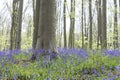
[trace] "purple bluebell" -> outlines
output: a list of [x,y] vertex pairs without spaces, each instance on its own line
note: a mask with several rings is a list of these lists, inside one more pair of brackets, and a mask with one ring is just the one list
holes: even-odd
[[93,72],[95,74],[97,74],[97,71],[94,67]]
[[99,72],[97,72],[98,77],[102,76],[101,75],[101,73]]
[[102,66],[101,69],[103,73],[105,70],[105,66]]
[[120,72],[120,66],[118,66],[115,67],[117,70],[118,71]]
[[13,80],[17,80],[17,77],[16,74],[13,78]]
[[59,77],[57,80],[61,80]]
[[108,78],[108,80],[115,80],[115,78],[113,76],[112,78]]
[[47,78],[47,80],[51,80],[51,78]]
[[88,70],[85,69],[84,72],[84,74],[88,74]]

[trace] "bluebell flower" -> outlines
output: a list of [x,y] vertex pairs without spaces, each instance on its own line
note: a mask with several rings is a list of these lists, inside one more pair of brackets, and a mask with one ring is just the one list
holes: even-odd
[[117,71],[119,71],[120,73],[120,66],[116,66]]
[[103,80],[107,80],[107,78],[103,78]]
[[47,78],[47,80],[51,80],[51,78]]
[[88,74],[88,70],[85,69],[84,72],[84,74]]
[[22,53],[26,54],[29,53],[25,50],[21,50]]
[[57,80],[61,80],[59,77]]
[[29,54],[30,53],[33,53],[35,51],[33,50],[35,49],[32,48],[28,49]]
[[70,78],[67,79],[70,80]]
[[97,74],[99,78],[101,75],[101,73],[99,72]]
[[62,78],[63,79],[65,79],[63,75]]
[[17,80],[17,76],[15,76],[14,75],[13,80]]
[[103,73],[105,70],[105,66],[101,66],[103,67],[101,69]]
[[4,63],[2,63],[1,67],[4,68]]
[[16,49],[15,52],[15,54],[19,54],[21,51],[22,50]]
[[94,74],[97,74],[97,70],[95,69],[93,69]]
[[115,78],[113,76],[112,78],[108,78],[108,80],[115,80]]

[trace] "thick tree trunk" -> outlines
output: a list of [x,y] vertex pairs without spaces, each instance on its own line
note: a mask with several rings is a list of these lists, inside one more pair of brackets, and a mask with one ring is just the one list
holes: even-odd
[[[36,50],[41,49],[45,49],[47,51],[51,50],[49,49],[55,50],[56,48],[56,29],[57,23],[56,8],[56,0],[41,0],[40,3],[40,14],[35,16],[39,17],[39,22],[40,20],[39,24],[38,35],[37,39]],[[36,58],[38,54],[39,53],[34,53],[32,57],[32,60],[36,59]]]
[[[13,0],[13,8],[12,19],[12,23],[10,35],[10,50],[15,49],[19,48],[18,49],[20,48],[20,44],[21,38],[20,39],[21,35],[21,28],[20,30],[21,26],[22,22],[21,24],[22,18],[22,14],[21,10],[22,12],[23,1],[20,2],[20,4],[18,0]],[[18,37],[19,37],[19,38],[18,39]],[[19,40],[20,40],[20,41],[19,42]]]

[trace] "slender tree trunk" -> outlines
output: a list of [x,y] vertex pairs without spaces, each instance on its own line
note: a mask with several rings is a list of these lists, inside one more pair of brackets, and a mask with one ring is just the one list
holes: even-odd
[[107,47],[107,31],[106,33],[107,25],[107,15],[106,17],[107,13],[107,10],[106,12],[107,7],[106,4],[106,0],[103,0],[102,3],[102,33],[101,31],[102,35],[102,46],[101,44],[102,49],[106,49]]
[[84,18],[85,30],[84,29],[85,33],[85,43],[84,48],[87,49],[88,47],[88,31],[86,19],[86,12],[84,10]]
[[71,0],[71,9],[70,22],[70,27],[69,40],[69,46],[70,48],[74,48],[74,35],[75,23],[75,0]]
[[114,43],[114,49],[118,48],[118,33],[117,20],[117,0],[114,0],[114,40],[113,38],[114,42],[113,45]]
[[89,0],[89,15],[90,27],[90,32],[89,30],[90,34],[89,32],[90,36],[89,43],[89,48],[92,49],[92,2],[93,1]]
[[63,11],[64,17],[64,47],[67,47],[67,41],[66,28],[66,0],[64,0],[64,7]]
[[16,47],[17,49],[21,49],[21,35],[22,23],[22,17],[23,5],[23,0],[20,0],[19,11],[19,18],[18,16],[19,20],[19,24],[17,34],[17,40]]
[[15,26],[15,18],[16,20],[15,16],[16,16],[15,12],[17,12],[16,7],[16,3],[18,3],[14,0],[13,1],[12,6],[13,10],[12,15],[12,22],[10,35],[10,50],[12,50],[14,45],[15,48],[15,41],[14,43],[15,39],[15,32],[14,34],[15,28],[14,30]]
[[97,19],[98,25],[98,36],[97,43],[97,47],[98,49],[101,44],[102,39],[101,36],[102,38],[101,33],[102,35],[101,30],[102,21],[101,18],[102,17],[101,10],[102,10],[101,5],[101,0],[98,0],[98,9],[97,7],[98,11],[98,21]]
[[83,17],[84,15],[83,14],[84,10],[83,12],[84,8],[84,2],[83,1],[85,0],[82,0],[82,14],[81,19],[82,17],[81,21],[82,19],[82,26],[81,24],[82,28],[82,48],[84,48],[84,37],[83,24]]

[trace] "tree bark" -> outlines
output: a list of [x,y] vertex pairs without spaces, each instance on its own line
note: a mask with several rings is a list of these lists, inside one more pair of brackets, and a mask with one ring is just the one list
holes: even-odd
[[102,46],[101,44],[102,49],[106,49],[107,47],[107,31],[106,33],[107,25],[107,15],[106,17],[107,11],[106,12],[107,7],[106,4],[106,0],[103,0],[102,3],[102,34],[101,32],[102,36]]
[[82,48],[84,48],[84,35],[83,26],[84,28],[83,22],[83,18],[84,14],[83,16],[84,8],[84,4],[83,0],[82,1],[82,14],[81,19],[82,17],[81,22],[82,20],[82,26],[81,24],[82,28]]
[[71,0],[71,11],[70,15],[71,13],[70,18],[70,27],[69,40],[69,46],[70,48],[74,48],[74,35],[75,23],[75,0]]
[[38,29],[40,22],[39,24],[39,20],[40,16],[39,17],[40,11],[40,0],[36,0],[36,5],[34,6],[35,0],[33,0],[33,5],[35,8],[33,8],[33,11],[34,15],[33,13],[34,18],[33,16],[34,24],[33,37],[33,44],[32,45],[34,50],[36,47],[38,34]]
[[114,0],[114,37],[113,41],[114,39],[113,45],[114,43],[114,49],[115,49],[119,47],[118,44],[118,33],[117,20],[117,0]]
[[89,15],[90,27],[90,31],[89,32],[90,36],[89,43],[89,48],[92,49],[92,2],[93,1],[89,0]]
[[21,35],[22,23],[22,17],[23,5],[23,0],[20,0],[19,7],[19,15],[18,19],[19,17],[18,21],[19,19],[18,23],[19,22],[17,34],[17,43],[16,47],[17,49],[21,49]]
[[20,45],[21,41],[21,30],[22,26],[21,28],[22,24],[22,14],[23,4],[23,0],[21,0],[19,3],[19,0],[13,0],[13,8],[12,19],[12,23],[10,35],[10,50],[15,49],[20,49],[21,43]]
[[[56,29],[57,23],[56,8],[56,0],[40,0],[40,14],[35,16],[39,17],[39,26],[38,31],[37,42],[35,50],[36,48],[36,50],[43,49],[47,51],[47,53],[50,49],[55,50],[56,48]],[[38,54],[39,53],[34,53],[31,59],[34,60],[35,60]]]
[[66,0],[64,0],[64,7],[63,11],[64,17],[64,47],[67,47],[67,41],[66,28]]
[[101,29],[102,22],[101,17],[102,17],[101,10],[102,10],[101,6],[102,8],[101,4],[101,0],[98,0],[98,9],[97,7],[98,11],[97,10],[98,14],[98,21],[97,19],[98,25],[98,34],[97,43],[97,47],[98,49],[101,44],[102,38],[100,37],[102,37],[101,33],[102,35],[101,31],[102,27]]

